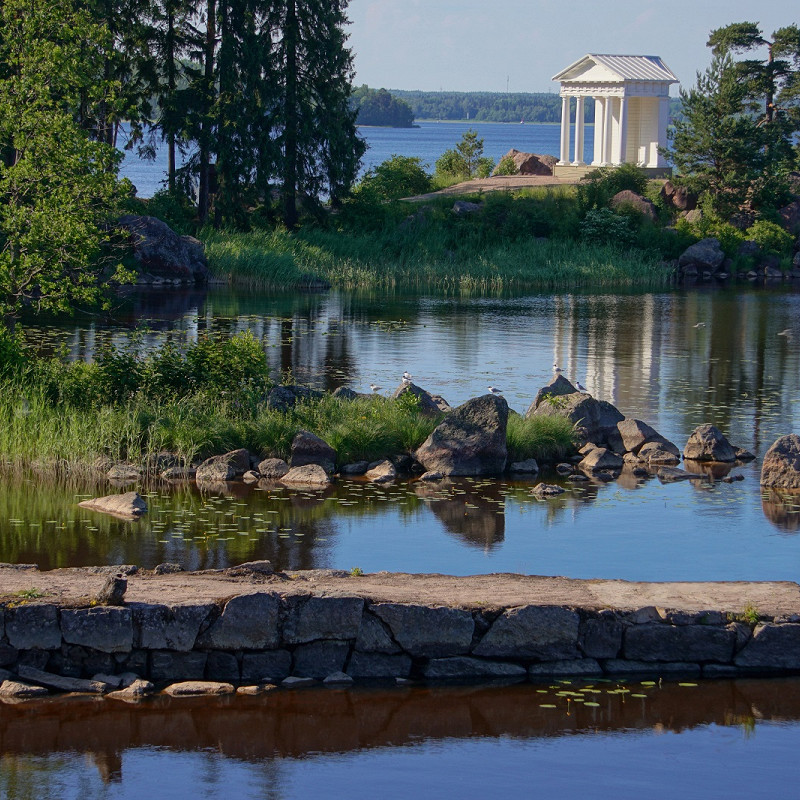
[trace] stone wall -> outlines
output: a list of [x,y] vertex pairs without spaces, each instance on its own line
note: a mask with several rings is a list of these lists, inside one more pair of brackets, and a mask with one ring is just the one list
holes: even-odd
[[342,671],[356,680],[406,678],[432,680],[537,679],[553,676],[685,676],[726,677],[745,674],[776,674],[800,671],[800,616],[744,620],[716,611],[696,612],[666,611],[649,606],[632,612],[539,605],[499,608],[467,608],[370,601],[358,596],[293,594],[266,591],[236,596],[224,602],[174,605],[131,603],[124,606],[64,607],[43,601],[0,604],[0,667],[12,674],[33,669],[75,678],[132,673],[157,683],[200,679],[248,684],[280,681],[290,676],[320,679]]

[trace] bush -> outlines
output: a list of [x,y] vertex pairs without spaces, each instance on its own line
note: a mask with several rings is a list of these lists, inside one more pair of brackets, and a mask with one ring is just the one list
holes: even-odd
[[578,201],[583,211],[607,207],[612,197],[621,191],[629,190],[641,195],[645,192],[648,182],[646,174],[639,168],[632,164],[623,164],[617,167],[602,167],[587,174],[578,186]]
[[177,233],[182,235],[194,234],[196,230],[195,209],[186,196],[177,192],[170,192],[166,188],[155,193],[152,197],[145,201],[146,214],[160,219]]
[[758,220],[745,233],[746,238],[757,242],[765,253],[769,253],[777,255],[790,255],[794,242],[794,237],[777,224],[766,220]]
[[501,175],[505,176],[517,174],[517,167],[513,157],[506,155],[501,158],[497,165],[495,172],[496,175]]
[[391,200],[429,192],[431,188],[431,179],[425,169],[428,165],[423,165],[421,159],[417,157],[407,157],[394,154],[388,159],[367,172],[356,192],[369,192],[381,200]]
[[23,367],[25,362],[22,339],[19,332],[13,333],[0,322],[0,379],[7,378],[20,373]]
[[634,232],[627,216],[618,215],[606,208],[589,210],[580,224],[580,235],[585,242],[596,244],[615,244],[623,247],[632,245],[634,238]]
[[454,179],[465,180],[470,177],[468,168],[464,160],[455,149],[450,149],[445,151],[435,163],[435,173],[437,177],[448,179]]

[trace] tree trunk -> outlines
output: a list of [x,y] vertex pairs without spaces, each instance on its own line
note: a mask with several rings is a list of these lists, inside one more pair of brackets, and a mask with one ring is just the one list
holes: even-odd
[[[171,5],[168,11],[166,42],[167,58],[167,86],[170,103],[174,103],[176,87],[175,62],[175,41],[174,14]],[[167,134],[168,156],[168,187],[170,194],[174,194],[176,188],[175,183],[176,175],[174,118],[169,123]]]
[[210,205],[210,166],[212,121],[211,116],[212,97],[214,90],[214,59],[216,40],[215,0],[207,0],[206,29],[206,37],[204,57],[204,97],[203,119],[201,123],[200,148],[198,214],[201,222],[205,222],[208,216]]
[[283,196],[283,211],[284,223],[289,230],[293,229],[298,222],[297,207],[297,188],[298,130],[298,92],[297,75],[298,25],[295,0],[287,0],[284,37],[286,53],[286,81],[284,145]]

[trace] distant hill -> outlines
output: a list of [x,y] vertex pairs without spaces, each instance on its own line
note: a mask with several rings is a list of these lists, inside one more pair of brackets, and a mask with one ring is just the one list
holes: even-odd
[[[533,123],[561,123],[561,97],[556,93],[507,93],[485,92],[432,92],[393,89],[389,91],[393,97],[408,103],[415,119],[451,120],[468,120],[511,123],[523,121]],[[594,102],[588,97],[585,106],[585,121],[594,122]],[[679,100],[671,98],[671,117],[677,114],[680,104]]]
[[355,88],[351,96],[351,105],[358,110],[358,125],[378,126],[400,128],[409,128],[413,126],[414,116],[412,109],[408,104],[384,89],[376,90],[364,85]]

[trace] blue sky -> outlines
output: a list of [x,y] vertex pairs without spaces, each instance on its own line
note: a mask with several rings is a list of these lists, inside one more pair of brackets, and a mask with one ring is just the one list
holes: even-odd
[[711,58],[705,45],[710,29],[741,21],[759,22],[766,33],[790,23],[800,23],[800,1],[784,0],[598,0],[350,0],[349,13],[351,21],[349,43],[355,54],[356,84],[398,89],[506,91],[507,80],[510,91],[556,91],[551,76],[588,52],[660,55],[684,85],[693,85],[696,71],[704,69]]

